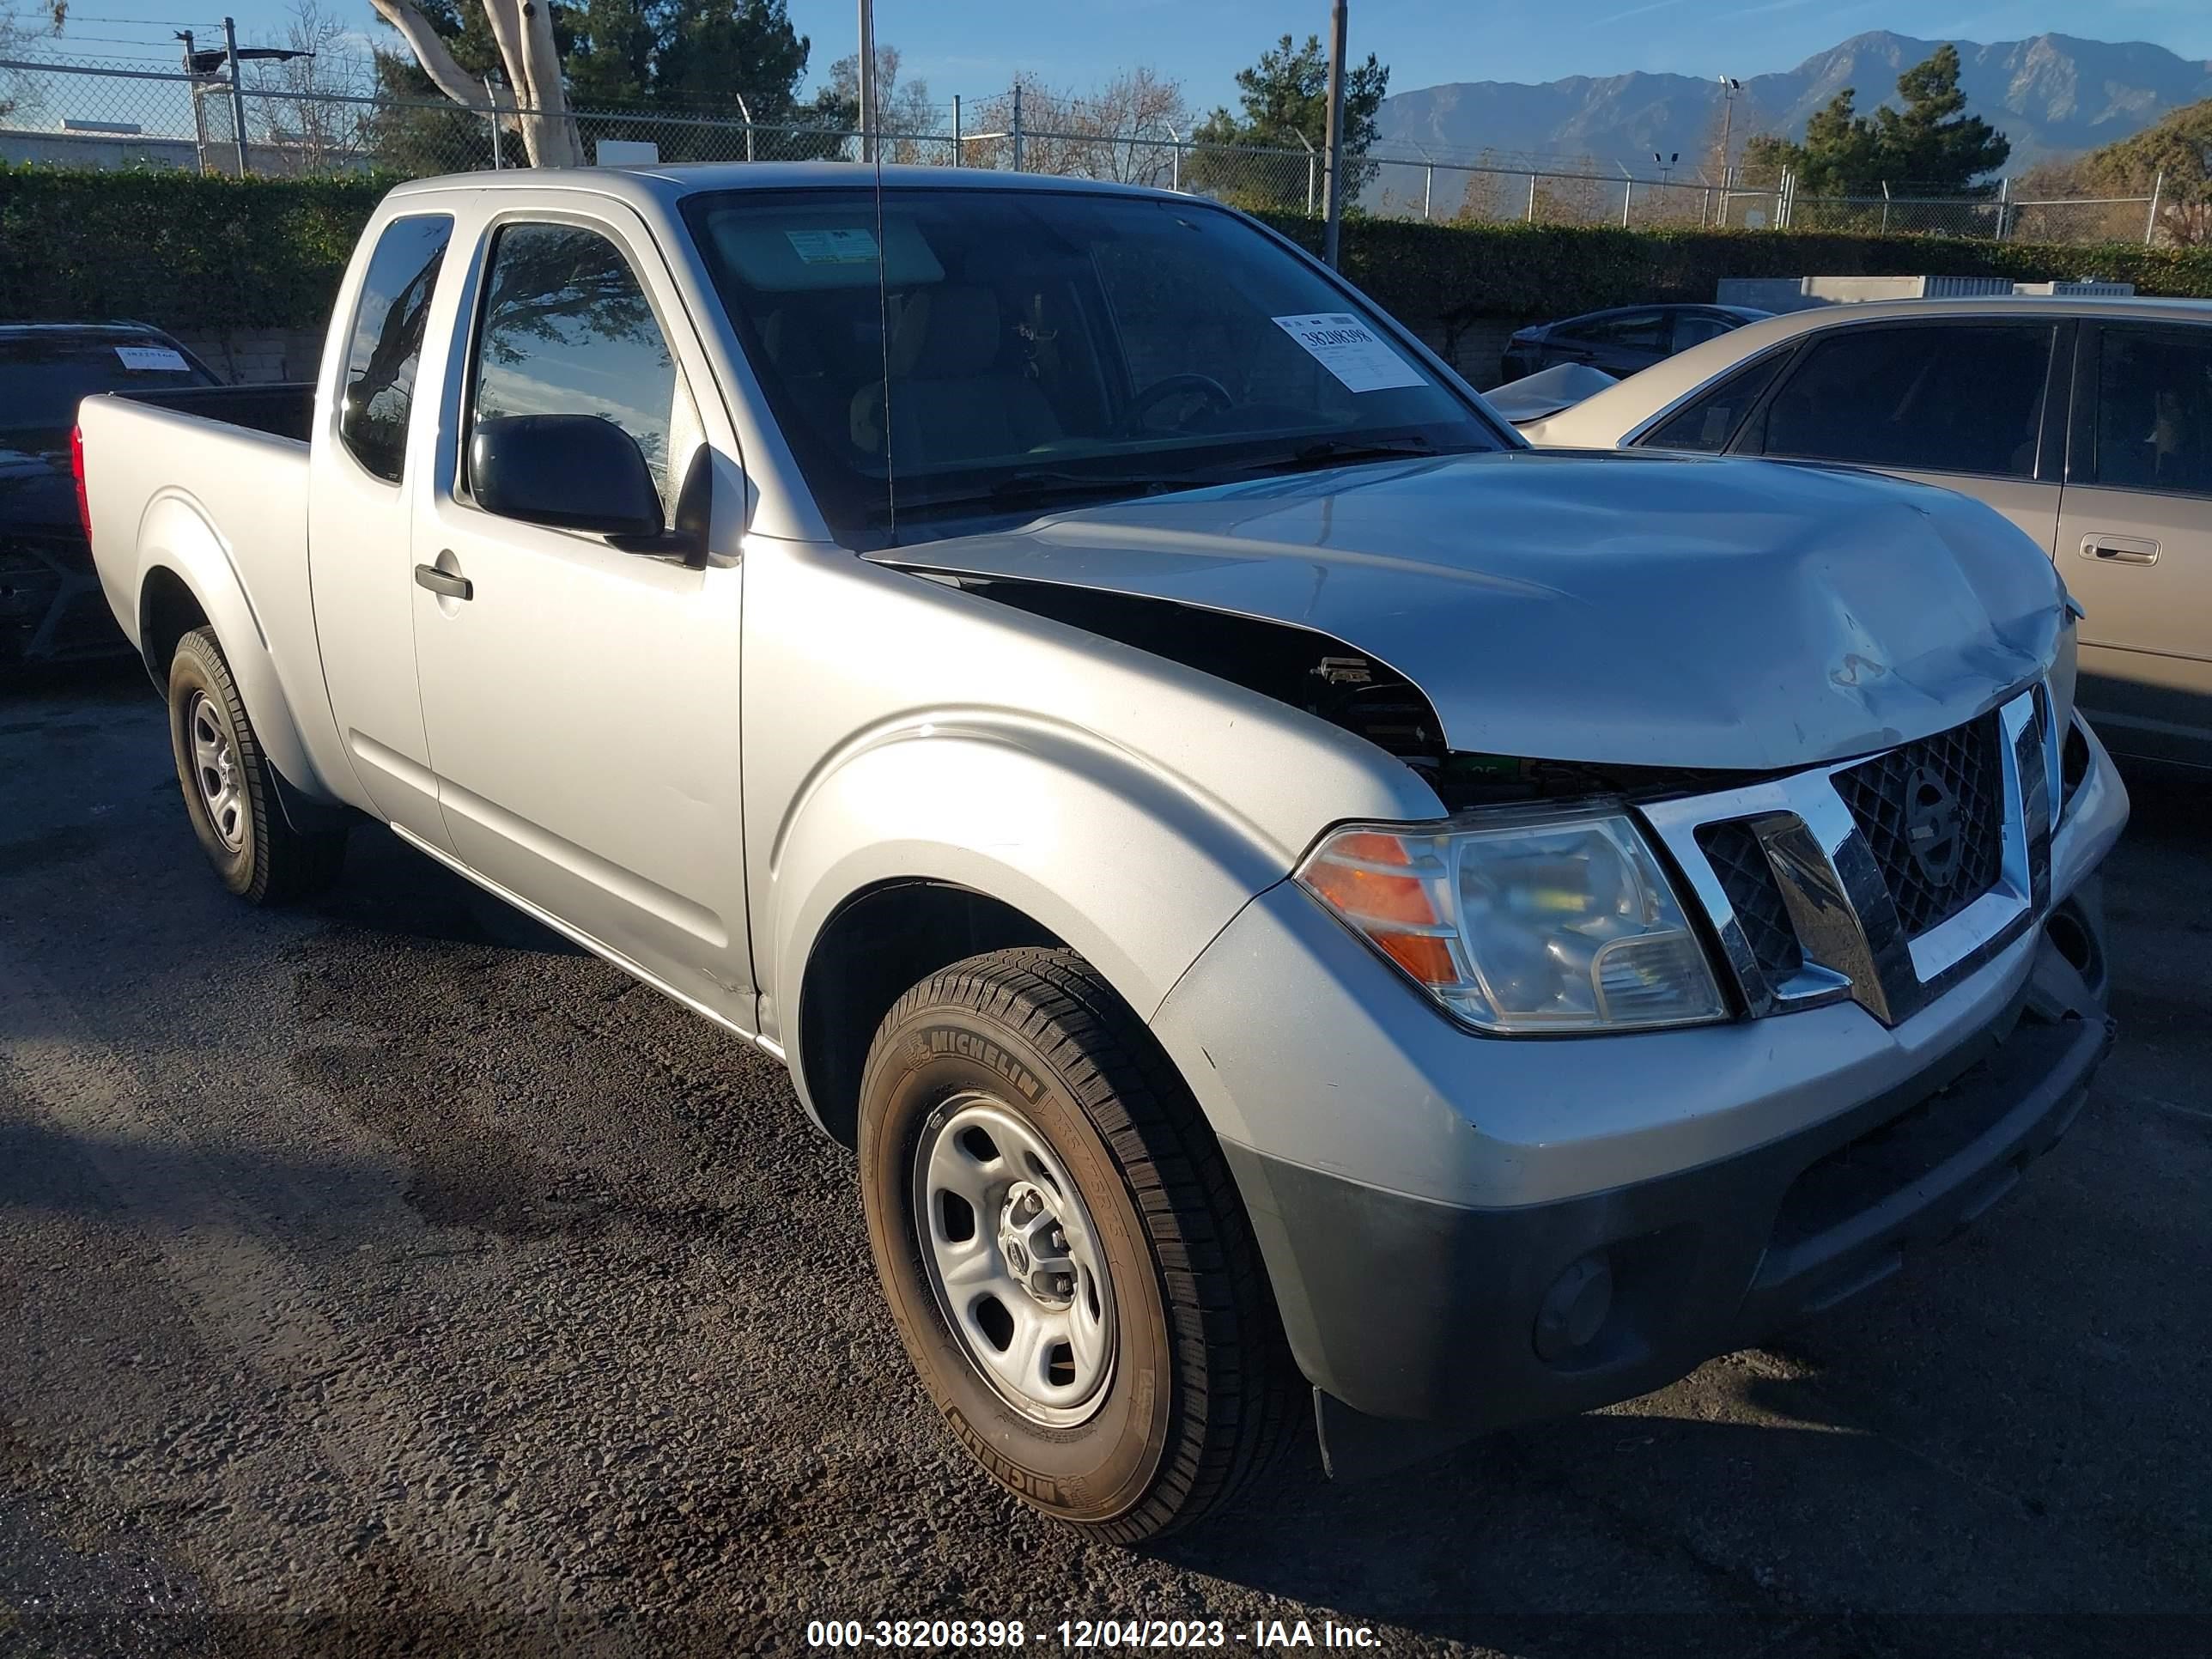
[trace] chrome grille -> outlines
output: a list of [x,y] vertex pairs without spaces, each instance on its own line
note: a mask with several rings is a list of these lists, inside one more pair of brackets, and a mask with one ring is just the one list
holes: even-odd
[[1905,937],[1912,939],[1951,919],[1993,887],[2001,875],[2003,834],[2003,769],[1998,714],[1995,710],[1972,722],[1896,749],[1833,775],[1836,789],[1864,836],[1894,903]]
[[1747,1012],[1758,1018],[1850,999],[1887,1024],[1902,1022],[2021,936],[2048,902],[2050,840],[2057,814],[2058,751],[2040,688],[2027,688],[1977,720],[1880,755],[1701,795],[1644,803],[1638,809],[1668,849],[1706,913]]
[[1771,866],[1752,823],[1739,821],[1704,825],[1698,830],[1698,842],[1717,875],[1758,966],[1771,982],[1781,983],[1793,977],[1802,966],[1802,951]]

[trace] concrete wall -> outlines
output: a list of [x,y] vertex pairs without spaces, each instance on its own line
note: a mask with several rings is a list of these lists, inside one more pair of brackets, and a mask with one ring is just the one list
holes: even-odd
[[167,331],[229,383],[240,385],[313,380],[318,373],[325,336],[322,329],[172,329]]

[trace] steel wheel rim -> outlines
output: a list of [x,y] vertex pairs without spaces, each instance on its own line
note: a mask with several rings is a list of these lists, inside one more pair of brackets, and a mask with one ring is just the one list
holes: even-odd
[[233,854],[244,850],[248,824],[246,802],[229,732],[209,694],[196,690],[186,708],[185,729],[191,752],[192,772],[204,811],[218,839]]
[[979,1093],[963,1091],[933,1110],[917,1144],[914,1175],[915,1211],[923,1264],[942,1313],[975,1371],[1015,1411],[1039,1425],[1062,1429],[1084,1422],[1100,1408],[1112,1375],[1117,1345],[1112,1287],[1096,1227],[1066,1168],[1039,1133],[1003,1103]]

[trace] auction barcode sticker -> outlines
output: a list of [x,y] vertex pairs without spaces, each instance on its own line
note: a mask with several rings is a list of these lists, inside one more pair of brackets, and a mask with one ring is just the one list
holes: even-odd
[[188,372],[189,365],[178,350],[170,348],[154,346],[118,346],[113,348],[124,368],[131,372]]
[[1348,313],[1316,313],[1274,317],[1273,320],[1348,389],[1354,393],[1425,385],[1430,382],[1358,318]]

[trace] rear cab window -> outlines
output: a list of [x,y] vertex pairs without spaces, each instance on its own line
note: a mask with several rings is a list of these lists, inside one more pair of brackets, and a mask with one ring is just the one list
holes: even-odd
[[152,333],[88,332],[57,329],[0,335],[0,448],[35,454],[66,448],[80,401],[100,393],[165,390],[217,385],[214,376],[184,354],[173,342]]
[[409,418],[430,303],[454,222],[447,215],[423,215],[395,219],[380,234],[363,279],[349,341],[338,422],[339,438],[353,458],[373,476],[395,484],[402,478]]

